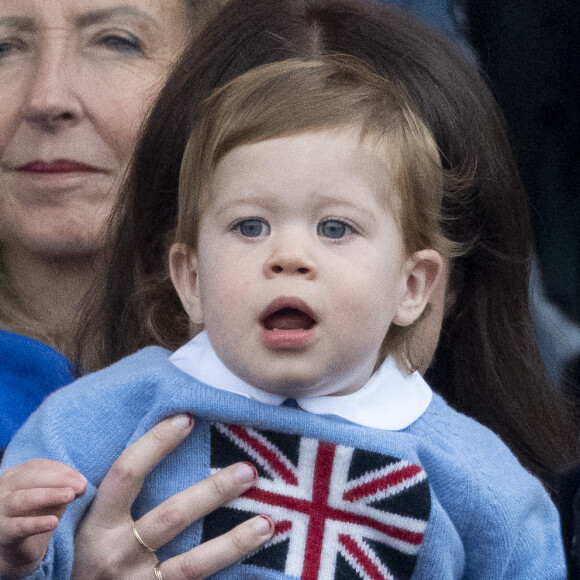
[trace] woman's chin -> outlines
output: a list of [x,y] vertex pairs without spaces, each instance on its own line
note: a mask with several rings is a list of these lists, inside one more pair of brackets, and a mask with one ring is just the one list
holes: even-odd
[[89,265],[95,257],[101,253],[104,247],[104,235],[92,233],[88,227],[65,227],[54,224],[53,228],[48,222],[45,227],[33,228],[30,236],[20,235],[20,249],[24,252],[42,259],[58,262],[71,262],[80,261],[79,265]]

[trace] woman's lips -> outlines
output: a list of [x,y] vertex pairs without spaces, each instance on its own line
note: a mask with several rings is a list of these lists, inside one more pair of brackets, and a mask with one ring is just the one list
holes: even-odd
[[262,327],[261,334],[262,342],[266,348],[275,350],[284,349],[298,349],[306,347],[312,339],[317,322],[314,313],[304,301],[295,297],[281,297],[274,300],[264,311],[260,317],[260,323]]
[[57,159],[49,162],[38,160],[33,161],[17,167],[17,171],[24,173],[39,174],[55,174],[78,173],[93,173],[102,172],[102,170],[94,166],[73,160],[63,159]]

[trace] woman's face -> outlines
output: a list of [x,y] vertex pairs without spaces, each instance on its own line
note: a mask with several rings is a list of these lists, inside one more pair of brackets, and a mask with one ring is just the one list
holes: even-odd
[[0,240],[6,251],[31,252],[57,259],[92,254],[101,247],[103,226],[116,199],[119,186],[133,149],[140,124],[189,35],[185,0],[0,0]]

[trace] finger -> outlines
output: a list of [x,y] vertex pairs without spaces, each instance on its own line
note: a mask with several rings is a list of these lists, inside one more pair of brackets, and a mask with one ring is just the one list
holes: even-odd
[[221,506],[235,499],[256,483],[257,479],[257,471],[253,465],[243,462],[228,467],[221,470],[204,480],[173,496],[146,514],[135,523],[145,543],[153,548],[157,549],[173,538],[189,525]]
[[40,459],[33,459],[8,469],[2,476],[3,484],[7,488],[18,489],[58,487],[62,488],[67,487],[74,489],[77,495],[82,495],[86,488],[86,480],[83,475],[69,466],[54,460]]
[[146,475],[188,435],[193,427],[193,418],[186,414],[181,414],[159,423],[124,451],[112,466],[100,485],[92,510],[92,518],[95,524],[107,527],[126,517],[132,505],[140,490]]
[[71,488],[41,488],[39,489],[27,489],[15,491],[6,498],[4,509],[6,516],[11,517],[21,517],[26,516],[41,515],[48,510],[52,510],[52,514],[56,508],[63,508],[75,499],[76,495],[75,490]]
[[163,576],[172,580],[201,580],[235,562],[256,549],[273,536],[275,527],[273,522],[265,516],[259,516],[246,521],[222,536],[206,542],[184,554],[170,559],[164,562],[160,568]]
[[54,515],[44,515],[46,516],[33,517],[11,518],[4,523],[3,530],[3,538],[10,539],[11,542],[25,539],[28,537],[52,531],[58,526],[59,518]]

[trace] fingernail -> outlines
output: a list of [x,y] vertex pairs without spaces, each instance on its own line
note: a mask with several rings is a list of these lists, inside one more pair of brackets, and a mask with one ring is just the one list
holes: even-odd
[[255,531],[260,535],[270,535],[274,529],[274,524],[272,520],[266,516],[260,516],[255,518],[253,523]]
[[245,462],[237,466],[234,474],[239,483],[249,483],[253,481],[257,478],[257,470],[251,463]]
[[173,426],[179,429],[183,429],[184,430],[190,428],[193,422],[193,418],[187,414],[179,414],[174,417],[171,422]]

